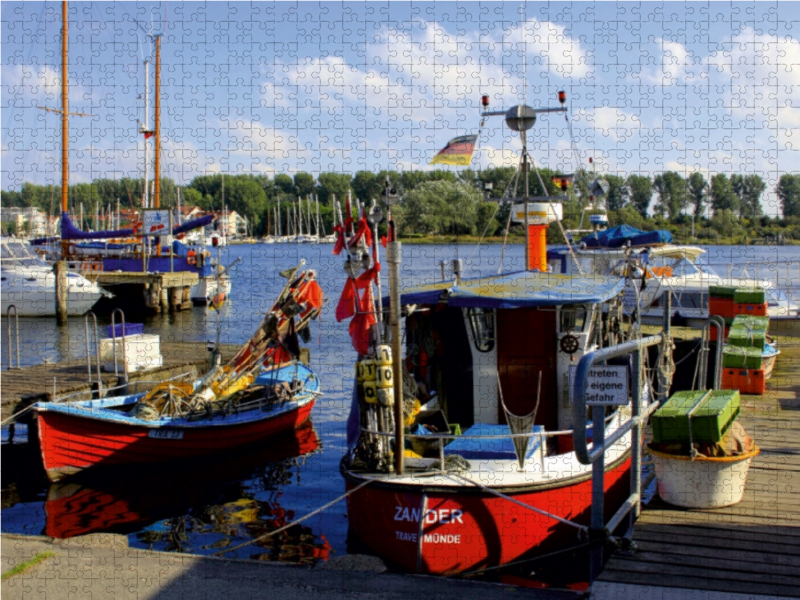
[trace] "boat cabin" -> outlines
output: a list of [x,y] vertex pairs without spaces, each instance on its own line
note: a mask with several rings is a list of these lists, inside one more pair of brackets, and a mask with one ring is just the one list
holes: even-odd
[[[465,434],[476,425],[506,425],[506,411],[517,416],[528,415],[536,410],[534,423],[549,431],[572,429],[572,414],[569,386],[570,371],[584,354],[608,343],[602,339],[612,328],[613,311],[603,305],[619,300],[623,285],[622,278],[593,275],[581,277],[535,272],[519,272],[500,276],[423,286],[403,293],[400,302],[407,307],[414,305],[405,322],[406,357],[404,365],[417,384],[417,397],[426,409],[441,410],[449,424],[457,423]],[[558,447],[547,449],[559,453],[571,450],[571,436],[559,436]]]

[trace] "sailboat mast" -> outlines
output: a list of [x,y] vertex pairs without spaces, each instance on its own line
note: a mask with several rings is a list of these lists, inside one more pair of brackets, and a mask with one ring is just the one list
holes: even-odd
[[144,141],[144,194],[142,204],[142,208],[149,208],[149,146],[148,139],[150,131],[149,126],[149,106],[150,97],[149,73],[150,61],[149,57],[144,61],[145,73],[144,119],[143,127]]
[[[62,118],[62,166],[61,189],[61,207],[62,217],[68,213],[68,148],[69,142],[68,119],[68,97],[67,93],[68,65],[68,5],[66,0],[62,1],[62,29],[61,33],[62,41],[62,65],[61,82]],[[67,257],[69,244],[62,236],[61,244],[62,250],[62,257]]]
[[155,37],[156,48],[155,53],[155,100],[154,145],[154,191],[153,208],[160,208],[160,104],[161,97],[160,90],[161,44],[161,34],[157,34]]

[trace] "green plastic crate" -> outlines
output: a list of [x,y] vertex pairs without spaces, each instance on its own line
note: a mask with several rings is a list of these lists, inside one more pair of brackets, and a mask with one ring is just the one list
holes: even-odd
[[764,288],[736,288],[734,295],[734,302],[738,304],[764,304],[766,301],[766,294]]
[[727,345],[723,348],[723,366],[730,368],[762,369],[762,349]]
[[736,290],[735,287],[724,286],[711,285],[709,288],[709,293],[710,297],[719,298],[734,298]]
[[764,330],[750,329],[735,325],[730,328],[727,339],[727,343],[732,346],[756,348],[763,351],[766,340],[766,333]]
[[746,329],[768,332],[769,326],[769,317],[742,315],[738,315],[734,318],[733,327],[740,327]]
[[652,415],[651,422],[654,443],[689,442],[689,415],[691,411],[691,421],[692,441],[696,443],[712,443],[719,442],[724,434],[738,415],[740,410],[740,395],[738,390],[701,391],[678,391],[661,407]]

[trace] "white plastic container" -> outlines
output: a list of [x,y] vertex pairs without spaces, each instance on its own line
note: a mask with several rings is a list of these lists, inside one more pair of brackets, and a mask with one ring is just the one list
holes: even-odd
[[[151,334],[136,334],[115,338],[105,338],[100,340],[100,352],[104,370],[108,372],[114,372],[114,346],[116,341],[117,365],[121,372],[125,367],[125,361],[127,361],[127,372],[132,372],[146,370],[163,366],[163,358],[160,352],[160,336]],[[125,352],[123,353],[123,343]]]
[[745,490],[748,470],[753,459],[761,450],[756,446],[750,453],[732,457],[708,457],[700,456],[692,460],[688,456],[672,455],[648,449],[654,455],[658,494],[667,503],[686,508],[714,508],[732,505],[741,501]]

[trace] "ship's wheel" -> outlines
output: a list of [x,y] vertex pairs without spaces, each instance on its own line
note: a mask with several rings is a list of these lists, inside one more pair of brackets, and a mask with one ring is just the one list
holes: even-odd
[[579,341],[577,337],[571,334],[567,334],[561,338],[560,343],[560,348],[562,352],[566,353],[571,355],[578,351],[579,347]]

